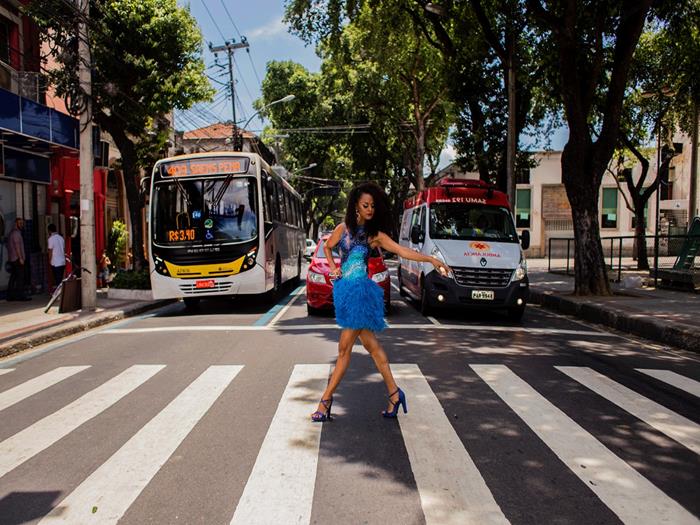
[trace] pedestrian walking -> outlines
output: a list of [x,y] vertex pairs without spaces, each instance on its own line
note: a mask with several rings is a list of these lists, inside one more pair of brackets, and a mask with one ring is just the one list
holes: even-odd
[[48,250],[49,262],[53,278],[53,284],[54,288],[58,286],[64,278],[66,262],[65,251],[65,240],[57,231],[55,224],[50,224],[48,227],[49,236],[48,241]]
[[[323,247],[330,269],[330,277],[334,279],[333,296],[337,323],[342,327],[338,348],[338,356],[334,369],[316,411],[310,416],[313,422],[322,422],[330,420],[334,393],[349,365],[353,346],[358,337],[372,358],[385,383],[389,397],[388,408],[381,413],[385,418],[396,418],[400,406],[407,412],[406,395],[397,385],[392,374],[389,361],[375,334],[385,328],[383,290],[368,277],[367,265],[370,252],[377,247],[411,260],[430,263],[445,276],[450,271],[449,267],[438,259],[401,246],[392,240],[387,233],[392,231],[388,198],[382,189],[374,183],[361,183],[349,193],[345,222],[336,227]],[[341,255],[341,268],[336,267],[332,253],[337,245]]]
[[26,258],[22,233],[24,226],[24,220],[20,217],[16,217],[14,226],[10,232],[8,238],[8,261],[10,265],[10,279],[8,284],[7,301],[27,301],[32,299],[26,293],[25,288]]
[[110,272],[108,267],[111,265],[111,261],[108,256],[106,251],[103,251],[102,255],[98,263],[98,268],[97,287],[104,288],[108,286]]

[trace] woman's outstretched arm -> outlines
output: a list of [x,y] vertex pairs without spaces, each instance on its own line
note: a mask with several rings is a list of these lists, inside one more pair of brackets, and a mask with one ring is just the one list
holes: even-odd
[[396,254],[403,258],[421,262],[430,262],[442,275],[446,275],[452,271],[447,264],[437,258],[423,254],[419,252],[400,245],[394,241],[387,235],[383,232],[379,232],[372,242],[373,246],[381,247],[382,249]]
[[345,228],[344,223],[340,223],[333,231],[329,238],[328,238],[324,244],[324,253],[328,262],[330,270],[330,276],[335,277],[339,277],[340,273],[340,269],[335,264],[333,256],[333,250],[339,243]]

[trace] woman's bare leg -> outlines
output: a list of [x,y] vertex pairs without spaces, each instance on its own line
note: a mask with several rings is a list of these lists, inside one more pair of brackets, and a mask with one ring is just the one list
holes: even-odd
[[[373,332],[369,330],[365,329],[360,332],[359,337],[364,347],[370,353],[376,367],[382,376],[384,380],[389,395],[395,394],[390,398],[392,402],[397,402],[399,397],[397,392],[398,388],[392,373],[388,359],[386,354]],[[389,411],[393,410],[393,405],[391,402],[386,410]]]
[[[343,377],[349,365],[354,344],[361,330],[345,329],[341,333],[338,346],[338,355],[335,366],[328,383],[327,387],[322,396],[322,400],[330,399]],[[317,410],[325,414],[326,408],[320,402]]]

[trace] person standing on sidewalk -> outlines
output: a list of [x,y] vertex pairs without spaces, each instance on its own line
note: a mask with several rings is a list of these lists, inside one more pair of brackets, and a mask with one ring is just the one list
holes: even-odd
[[8,286],[7,301],[26,301],[31,300],[31,297],[27,296],[25,290],[25,267],[26,259],[22,232],[24,225],[24,220],[20,217],[15,218],[15,224],[8,237],[8,259],[10,266],[10,278]]
[[49,232],[48,247],[49,261],[52,273],[54,289],[60,284],[64,276],[66,263],[65,256],[65,240],[57,231],[55,224],[51,224],[47,227]]

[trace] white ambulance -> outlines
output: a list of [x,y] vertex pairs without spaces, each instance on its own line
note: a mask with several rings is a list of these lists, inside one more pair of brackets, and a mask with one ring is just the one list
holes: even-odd
[[411,261],[400,257],[398,279],[402,297],[408,295],[420,302],[420,312],[426,315],[435,307],[463,307],[505,309],[513,320],[521,320],[528,300],[529,285],[526,262],[522,251],[530,246],[530,233],[526,229],[519,240],[506,194],[481,181],[446,178],[405,201],[400,233],[400,244],[443,260],[451,267],[452,273],[447,276],[440,275],[431,264]]

